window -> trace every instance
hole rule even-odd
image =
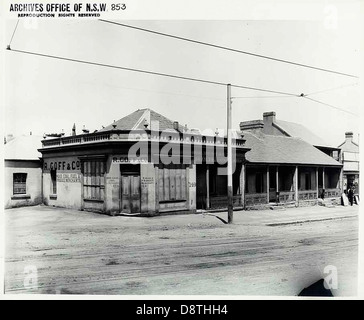
[[[57,170],[53,169],[52,168],[50,172],[51,176],[51,193],[54,195],[58,194],[57,193]]]
[[[27,173],[14,173],[13,176],[13,194],[26,194],[26,185]]]
[[[158,172],[159,172],[159,201],[171,201],[186,200],[187,196],[186,195],[187,191],[186,178],[186,166],[182,165],[164,165],[160,164]]]
[[[83,163],[84,185],[84,200],[95,200],[104,201],[104,191],[105,187],[104,182],[104,171],[105,173],[104,165],[104,161],[97,160],[93,161],[86,161]]]

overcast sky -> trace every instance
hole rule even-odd
[[[226,88],[212,85],[185,81],[25,55],[8,51],[5,54],[5,133],[17,135],[30,133],[39,134],[64,131],[69,134],[75,122],[79,133],[84,125],[92,131],[107,125],[139,108],[150,108],[191,128],[226,128]],[[29,29],[21,20],[12,43],[12,48],[66,57],[203,79],[294,93],[309,93],[344,86],[340,89],[312,95],[316,99],[358,114],[360,101],[360,86],[346,86],[356,84],[357,79],[294,66],[163,37],[95,21],[65,21],[39,21],[36,29]],[[362,67],[359,55],[359,46],[363,36],[356,20],[338,20],[337,28],[331,29],[322,21],[127,21],[123,23],[211,43],[352,74],[358,74]],[[337,145],[343,141],[345,131],[354,131],[356,141],[359,130],[359,117],[300,98],[275,96],[270,98],[261,98],[271,94],[232,88],[233,97],[250,97],[233,100],[233,127],[238,129],[240,121],[261,119],[264,111],[275,111],[278,119],[300,123],[319,135],[330,144]],[[17,20],[9,20],[6,25],[5,39],[10,39]]]

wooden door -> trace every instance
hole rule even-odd
[[[121,213],[140,213],[140,175],[121,175]]]

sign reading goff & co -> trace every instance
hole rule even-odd
[[[63,160],[64,159],[56,161],[57,160],[45,160],[43,166],[44,171],[54,170],[65,171],[77,171],[81,170],[81,164],[79,160],[73,159],[67,159]]]

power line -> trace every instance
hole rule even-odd
[[[247,99],[264,98],[290,98],[297,97],[300,95],[291,96],[293,95],[282,95],[280,96],[240,96],[232,97],[232,99]]]
[[[19,23],[19,19],[18,19],[15,27],[11,38],[9,44],[9,49],[10,47],[10,46],[14,37],[16,31]]]
[[[107,20],[99,19],[102,23],[103,22],[120,26],[133,29],[150,33],[158,35],[176,39],[198,44],[220,49],[226,50],[256,57],[293,65],[330,73],[341,75],[349,77],[358,78],[358,76],[353,75],[332,70],[322,68],[300,63],[295,62],[264,55],[254,53],[240,50],[228,47],[218,45],[200,41],[182,37],[160,32],[143,28],[115,22]]]
[[[149,90],[138,88],[132,87],[118,86],[106,84],[104,84],[105,86],[113,88],[122,89],[133,90],[138,91],[151,93],[156,94],[163,94],[177,96],[191,97],[192,98],[205,99],[219,101],[225,101],[225,99],[217,98],[202,96],[192,95],[174,92],[161,91]],[[85,82],[86,84],[95,85],[94,83],[89,82]]]
[[[334,106],[333,105],[322,102],[308,97],[306,96],[302,96],[302,97],[317,103],[333,108],[337,110],[339,110],[355,116],[358,116],[358,114],[354,113],[344,109]]]
[[[8,46],[8,50],[11,51],[31,55],[49,58],[66,61],[79,63],[111,68],[129,71],[166,77],[203,83],[211,84],[215,85],[226,86],[227,84],[220,82],[188,77],[150,71],[132,68],[125,67],[99,63],[83,60],[75,59],[52,55],[20,50],[15,49],[11,49]],[[323,102],[310,98],[303,94],[299,95],[285,92],[271,90],[245,86],[237,85],[232,84],[231,87],[240,88],[251,90],[266,92],[274,93],[279,94],[285,97],[291,96],[292,97],[302,97],[320,104],[325,105],[330,107],[353,115],[358,116],[357,114],[351,112],[346,110]]]
[[[139,69],[126,67],[107,64],[88,61],[84,60],[69,58],[58,56],[27,51],[15,49],[10,49],[9,46],[7,50],[24,54],[37,56],[54,59],[85,64],[122,70],[154,75],[191,81],[210,84],[224,86],[228,84],[221,82],[213,81],[201,79],[175,75]],[[295,94],[284,92],[265,89],[253,87],[238,85],[233,85],[232,83],[231,87],[239,88],[258,91],[274,93],[283,95],[298,96]]]
[[[347,87],[358,85],[358,83],[351,83],[353,84],[349,84],[337,87],[331,88],[324,90],[314,92],[307,94],[304,95],[307,96],[308,96],[317,94],[326,92],[335,90],[340,89]]]

